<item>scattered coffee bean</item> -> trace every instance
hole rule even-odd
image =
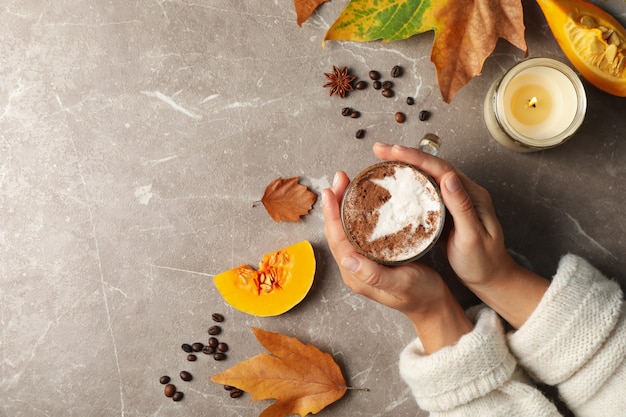
[[[186,343],[183,343],[181,347],[184,352],[189,353],[193,351],[193,349],[191,345]]]
[[[169,376],[165,375],[166,376],[162,376],[159,381],[160,381],[161,384],[165,384],[164,385],[169,383],[171,379]]]
[[[413,97],[407,97],[406,102],[409,105],[414,105],[415,103],[415,101]]]
[[[357,139],[361,139],[364,138],[365,134],[365,130],[363,129],[359,129],[358,131],[357,129],[355,136]]]
[[[348,107],[343,107],[341,111],[342,116],[347,117],[351,115],[352,113],[352,109]]]
[[[218,361],[222,361],[226,359],[227,357],[226,353],[218,352],[213,355],[214,359],[214,360]]]
[[[233,389],[232,391],[231,389],[229,396],[232,398],[238,398],[242,396],[243,394],[245,392],[239,389]]]
[[[187,360],[192,362],[197,360],[197,356],[194,354],[188,354],[187,356]]]
[[[236,390],[236,387],[228,385],[225,385],[223,386],[225,390],[230,391],[234,390],[235,388]]]
[[[393,67],[391,71],[391,76],[394,78],[400,77],[401,76],[403,71],[401,67],[398,65],[397,65]]]
[[[370,70],[368,76],[369,74],[370,79],[375,81],[380,79],[381,76],[379,72],[374,70],[371,71]]]
[[[208,340],[208,346],[214,348],[216,348],[217,347],[219,342],[217,338],[213,337],[210,337]]]
[[[222,342],[218,344],[217,349],[218,351],[223,353],[228,351],[229,347],[226,343]]]
[[[217,325],[213,325],[215,326],[211,326],[208,330],[209,335],[219,335],[221,332],[221,327]]]
[[[397,123],[403,123],[406,121],[406,117],[404,113],[400,112],[396,112],[395,115],[395,119]]]
[[[211,354],[215,353],[215,348],[214,348],[210,346],[204,346],[202,352],[207,355],[213,355]]]
[[[358,90],[365,90],[363,89],[367,88],[367,82],[362,80],[356,83],[355,88]]]
[[[373,82],[372,85],[374,89],[379,90],[382,88],[382,83],[379,81],[377,80]]]
[[[172,397],[172,400],[176,402],[181,401],[184,397],[184,393],[182,392],[178,391],[174,393]]]
[[[384,81],[382,84],[382,88],[385,89],[392,89],[393,87],[393,82],[389,81]]]
[[[393,90],[389,89],[385,89],[382,91],[382,95],[387,98],[390,98],[394,96],[394,94]]]
[[[217,313],[213,313],[212,316],[211,315],[213,321],[218,322],[223,322],[225,318],[224,317],[222,314]]]
[[[419,114],[419,119],[420,121],[424,121],[428,120],[430,116],[430,112],[426,110],[421,110]]]
[[[361,114],[359,111],[352,111],[351,115],[349,116],[352,118],[359,118]]]
[[[176,392],[176,387],[172,384],[167,384],[164,389],[164,395],[167,397],[172,397]]]
[[[202,351],[202,350],[204,346],[203,344],[199,342],[196,342],[192,344],[192,349],[194,352],[198,352]]]
[[[192,374],[187,371],[181,371],[180,374],[180,378],[184,381],[191,381],[193,378]]]

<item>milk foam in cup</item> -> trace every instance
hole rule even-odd
[[[396,265],[414,261],[426,253],[434,246],[442,231],[445,218],[445,207],[437,185],[431,177],[412,165],[400,162],[381,162],[366,169],[355,177],[344,194],[341,210],[343,227],[348,239],[359,253],[379,263],[390,265]]]

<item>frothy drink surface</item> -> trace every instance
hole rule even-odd
[[[344,228],[349,239],[360,253],[372,259],[385,263],[399,263],[416,258],[428,250],[439,236],[443,223],[445,210],[438,190],[428,177],[412,166],[397,162],[384,162],[372,166],[361,173],[354,179],[344,195],[342,211]]]

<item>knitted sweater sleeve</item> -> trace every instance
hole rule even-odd
[[[475,323],[473,331],[465,335],[453,346],[449,346],[429,355],[425,354],[419,339],[415,340],[405,348],[401,354],[399,366],[401,375],[409,386],[421,409],[431,412],[431,416],[452,417],[457,416],[506,417],[547,417],[560,416],[554,405],[545,398],[535,387],[528,383],[524,375],[517,368],[515,359],[509,351],[500,319],[494,312],[486,308],[474,310],[469,316]]]
[[[577,417],[608,416],[626,416],[626,310],[621,289],[618,284],[607,279],[587,262],[573,255],[567,255],[562,258],[551,284],[538,306],[521,328],[508,336],[509,345],[512,353],[532,377],[547,384],[558,386],[560,396]]]

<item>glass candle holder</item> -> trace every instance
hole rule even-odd
[[[562,62],[547,58],[531,58],[517,64],[492,84],[486,96],[484,104],[484,120],[493,139],[506,148],[518,152],[533,152],[558,146],[572,137],[584,121],[587,105],[586,94],[581,80],[571,68]]]

